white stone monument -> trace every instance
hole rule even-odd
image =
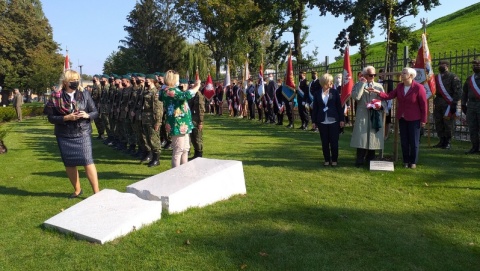
[[[115,190],[105,189],[98,193],[87,198],[44,222],[45,227],[54,228],[62,232],[74,234],[77,238],[103,244],[125,235],[146,225],[153,223],[161,218],[162,206],[161,202],[155,201],[148,201],[141,199],[130,193],[121,193]]]
[[[230,197],[237,194],[246,194],[246,189],[242,161],[209,159],[205,158],[196,158],[190,162],[138,182],[131,185],[127,186],[127,192],[133,193],[143,199],[148,200],[161,201],[163,205],[163,210],[169,213],[176,213],[184,211],[191,207],[202,207]]]

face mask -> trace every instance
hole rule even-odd
[[[106,82],[104,81],[102,81],[100,82],[101,86],[105,86],[106,84]]]
[[[131,81],[130,79],[131,84],[136,84],[136,81],[132,79]]]
[[[71,89],[76,90],[78,88],[79,84],[79,82],[77,81],[73,81],[75,82],[69,82],[69,86],[67,86]]]
[[[137,84],[141,84],[141,81],[140,80],[136,80],[136,82]]]
[[[474,67],[473,70],[474,73],[480,73],[480,67]]]
[[[127,84],[126,83],[122,83],[122,85],[123,87],[127,87]]]
[[[109,80],[108,78],[108,81],[111,85],[114,81],[114,80],[110,78]]]
[[[92,81],[95,85],[96,81],[94,78]]]
[[[150,86],[150,84],[149,83],[145,83],[145,87],[149,88]]]
[[[316,78],[316,76],[314,75],[312,75],[312,80],[315,80]]]
[[[120,84],[115,83],[117,84],[114,85],[118,88]]]
[[[446,67],[442,66],[439,67],[439,72],[442,73],[444,73],[446,71]]]

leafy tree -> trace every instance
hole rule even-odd
[[[43,13],[40,0],[4,0],[0,2],[0,27],[3,31],[0,31],[0,85],[6,86],[10,88],[17,87],[25,89],[28,88],[43,89],[48,87],[51,83],[46,84],[45,80],[41,80],[42,84],[36,81],[32,78],[39,78],[39,74],[43,75],[48,80],[53,77],[60,78],[62,58],[57,52],[59,45],[52,40],[52,30],[48,22]],[[51,69],[44,66],[40,67],[37,65],[42,62],[51,64],[51,67],[59,67]]]

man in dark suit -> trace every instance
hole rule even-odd
[[[277,85],[274,79],[273,74],[269,74],[269,80],[266,91],[265,96],[266,101],[267,105],[265,109],[265,112],[266,118],[265,122],[269,121],[270,124],[275,124],[275,116],[273,110],[273,106],[274,98],[277,87]]]
[[[253,84],[253,81],[250,77],[248,80],[248,87],[246,91],[247,101],[248,105],[249,117],[250,120],[254,120],[255,118],[255,88]]]
[[[309,90],[308,83],[306,79],[306,72],[302,71],[299,78],[299,85],[297,89],[297,93],[298,111],[302,124],[300,128],[298,129],[307,130],[308,125],[309,121],[309,115],[307,111],[308,106],[307,104],[309,101]]]

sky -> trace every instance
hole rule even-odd
[[[64,1],[52,0],[42,0],[43,11],[53,29],[53,38],[61,47],[61,53],[65,55],[67,48],[70,60],[73,64],[72,68],[80,72],[79,65],[82,65],[82,73],[90,75],[102,73],[104,60],[121,46],[120,40],[124,39],[127,35],[123,28],[128,24],[126,18],[135,5],[136,0],[81,0],[68,0]],[[344,22],[343,17],[335,17],[331,15],[320,17],[317,9],[307,11],[307,17],[305,24],[309,26],[309,35],[307,39],[310,43],[303,49],[304,53],[311,52],[318,46],[318,62],[323,62],[328,55],[330,62],[334,62],[334,57],[339,55],[339,51],[333,49],[334,42],[339,32],[350,24]],[[407,25],[415,24],[415,29],[421,29],[420,18],[427,18],[429,22],[479,2],[475,0],[464,0],[458,1],[442,0],[441,5],[428,12],[421,10],[417,17],[410,16],[404,19]],[[381,42],[385,40],[385,36],[380,29],[376,28],[371,43]],[[293,41],[293,34],[285,33],[282,39],[288,41]],[[349,53],[354,54],[359,50],[352,46]]]

